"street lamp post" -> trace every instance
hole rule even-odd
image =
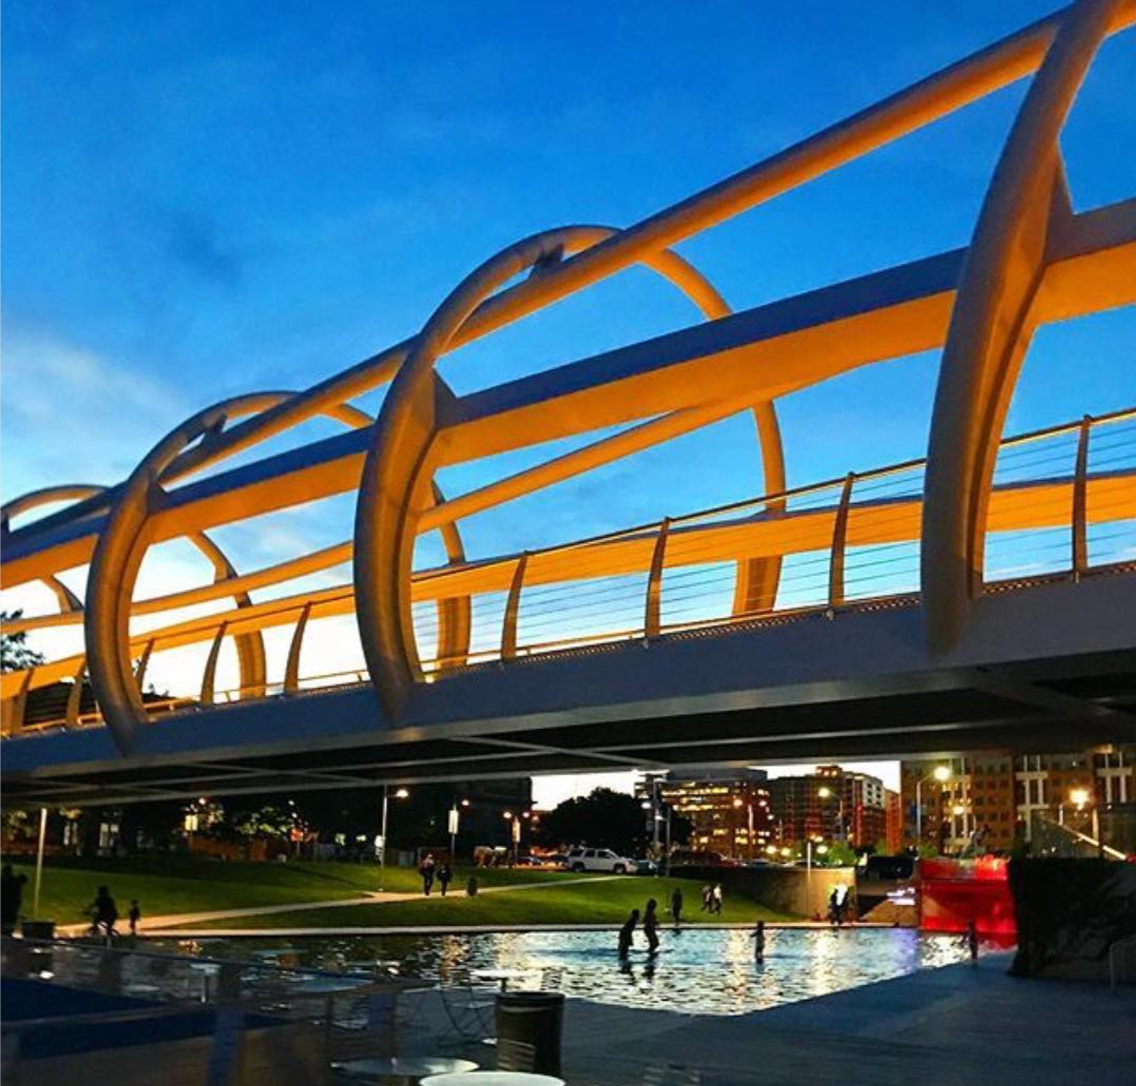
[[[932,772],[919,779],[916,784],[916,844],[922,843],[922,785],[927,781],[933,779],[942,784],[951,778],[951,770],[949,766],[941,765],[935,767]]]
[[[459,801],[454,798],[449,814],[450,848],[449,852],[451,865],[456,864],[456,837],[459,830],[460,820],[460,813],[459,808],[469,808],[469,798],[463,798]]]
[[[521,836],[521,815],[514,815],[511,811],[506,811],[502,813],[504,818],[510,825],[510,834],[512,846],[512,855],[513,861],[512,866],[516,866],[518,862],[519,845]]]
[[[847,835],[845,831],[845,812],[843,795],[836,792],[828,786],[822,786],[818,791],[818,796],[822,799],[828,799],[836,796],[838,803],[838,816],[839,830],[840,836],[847,841]]]
[[[382,815],[380,841],[380,867],[379,890],[384,890],[385,870],[385,865],[388,837],[389,791],[389,785],[383,784]],[[408,797],[409,793],[406,788],[400,787],[395,792],[395,798],[404,799]]]
[[[1078,787],[1070,790],[1069,797],[1079,814],[1083,814],[1085,807],[1089,805],[1092,799],[1092,795],[1089,789],[1084,787]],[[1099,855],[1103,858],[1104,852],[1103,842],[1101,838],[1099,814],[1098,807],[1094,804],[1091,808],[1091,836],[1095,843]],[[1059,812],[1063,814],[1063,805]]]

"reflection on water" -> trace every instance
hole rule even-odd
[[[614,932],[541,932],[424,936],[338,937],[311,939],[215,939],[173,944],[181,951],[223,958],[253,958],[286,966],[353,972],[389,971],[404,976],[461,984],[477,969],[516,971],[516,986],[548,985],[571,995],[604,1003],[694,1013],[737,1014],[789,1003],[964,960],[968,954],[960,936],[924,934],[898,929],[767,929],[765,962],[755,965],[749,930],[664,930],[662,950],[652,959],[641,946],[622,962],[616,954]]]

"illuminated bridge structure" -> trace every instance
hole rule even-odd
[[[82,803],[529,773],[1016,747],[1023,750],[1133,741],[1136,730],[1136,408],[1067,423],[1003,440],[1008,405],[1033,334],[1042,325],[1132,304],[1136,297],[1136,199],[1075,214],[1067,188],[1058,135],[1102,41],[1136,22],[1133,0],[1083,0],[628,228],[567,225],[518,241],[466,276],[415,336],[299,392],[261,392],[215,404],[173,428],[117,486],[63,486],[20,497],[2,509],[4,588],[42,581],[56,593],[59,611],[5,622],[5,633],[82,627],[82,651],[2,676],[4,803]],[[967,246],[738,312],[672,246],[1022,79],[1030,80]],[[765,492],[743,502],[559,545],[471,559],[463,549],[462,520],[742,412],[753,415]],[[777,399],[864,365],[941,348],[927,458],[789,489],[775,406]],[[638,263],[669,282],[702,312],[699,324],[459,397],[435,370],[440,357]],[[357,491],[354,537],[265,568],[238,572],[208,533],[218,527]],[[461,495],[443,494],[435,477],[443,468],[606,428],[613,433]],[[151,547],[188,539],[212,566],[212,581],[157,597],[137,598],[138,570]],[[323,619],[355,615],[365,664],[339,674],[310,675],[302,660]],[[153,660],[190,645],[209,646],[199,686],[185,698],[142,695]],[[256,450],[320,414],[344,426],[343,433],[281,451]],[[218,689],[218,660],[234,645],[240,685]],[[273,674],[264,633],[286,629],[290,647]],[[425,567],[415,549],[432,532],[446,561]],[[389,382],[377,418],[353,401]],[[58,712],[33,714],[38,690],[56,692]],[[327,582],[350,561],[351,580]]]

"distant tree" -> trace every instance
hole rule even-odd
[[[299,820],[294,810],[287,806],[278,806],[274,804],[267,804],[252,811],[244,812],[234,815],[231,821],[233,828],[240,837],[246,840],[288,837],[293,829],[298,826]]]
[[[624,855],[640,853],[644,849],[647,833],[644,814],[639,801],[632,796],[606,788],[598,788],[586,797],[578,797],[564,801],[552,811],[542,816],[538,833],[541,843],[551,846],[585,845],[610,848]]]
[[[26,643],[26,631],[9,634],[0,634],[0,672],[7,672],[25,669],[43,663],[45,659],[42,654],[29,647]],[[22,609],[9,613],[0,611],[0,621],[10,621],[22,617]]]
[[[857,858],[856,851],[847,843],[843,841],[833,841],[829,846],[828,851],[824,858],[826,864],[833,866],[855,866]]]

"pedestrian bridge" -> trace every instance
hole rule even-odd
[[[2,507],[2,586],[47,585],[58,610],[6,620],[3,633],[74,640],[74,650],[2,676],[4,802],[110,802],[182,795],[607,768],[1100,744],[1136,740],[1136,407],[1003,438],[1016,378],[1037,327],[1136,301],[1136,200],[1074,213],[1057,138],[1101,41],[1136,21],[1136,3],[1078,3],[625,230],[576,225],[535,234],[494,256],[459,283],[417,335],[300,392],[260,392],[214,404],[174,428],[122,483],[37,490]],[[968,246],[738,312],[672,245],[1024,77],[1031,80]],[[658,519],[587,539],[527,549],[523,522],[508,553],[468,555],[461,525],[469,518],[743,412],[753,418],[765,485],[755,497],[691,514],[660,509]],[[937,348],[942,353],[926,458],[790,488],[775,401],[856,368]],[[459,397],[436,372],[438,358],[637,263],[683,292],[704,318],[689,327]],[[220,529],[357,491],[352,537],[249,572],[238,572],[215,537]],[[607,428],[613,433],[459,495],[445,495],[436,477],[445,468]],[[212,577],[190,587],[141,597],[136,582],[148,553],[179,539],[194,546]],[[169,694],[144,693],[158,660],[196,645],[205,653],[194,676]],[[345,432],[280,449],[279,443],[319,415]],[[376,418],[355,401],[390,383]],[[236,684],[218,682],[227,653],[235,659]],[[345,642],[343,619],[354,619],[357,649]],[[304,666],[339,656],[343,667]]]

